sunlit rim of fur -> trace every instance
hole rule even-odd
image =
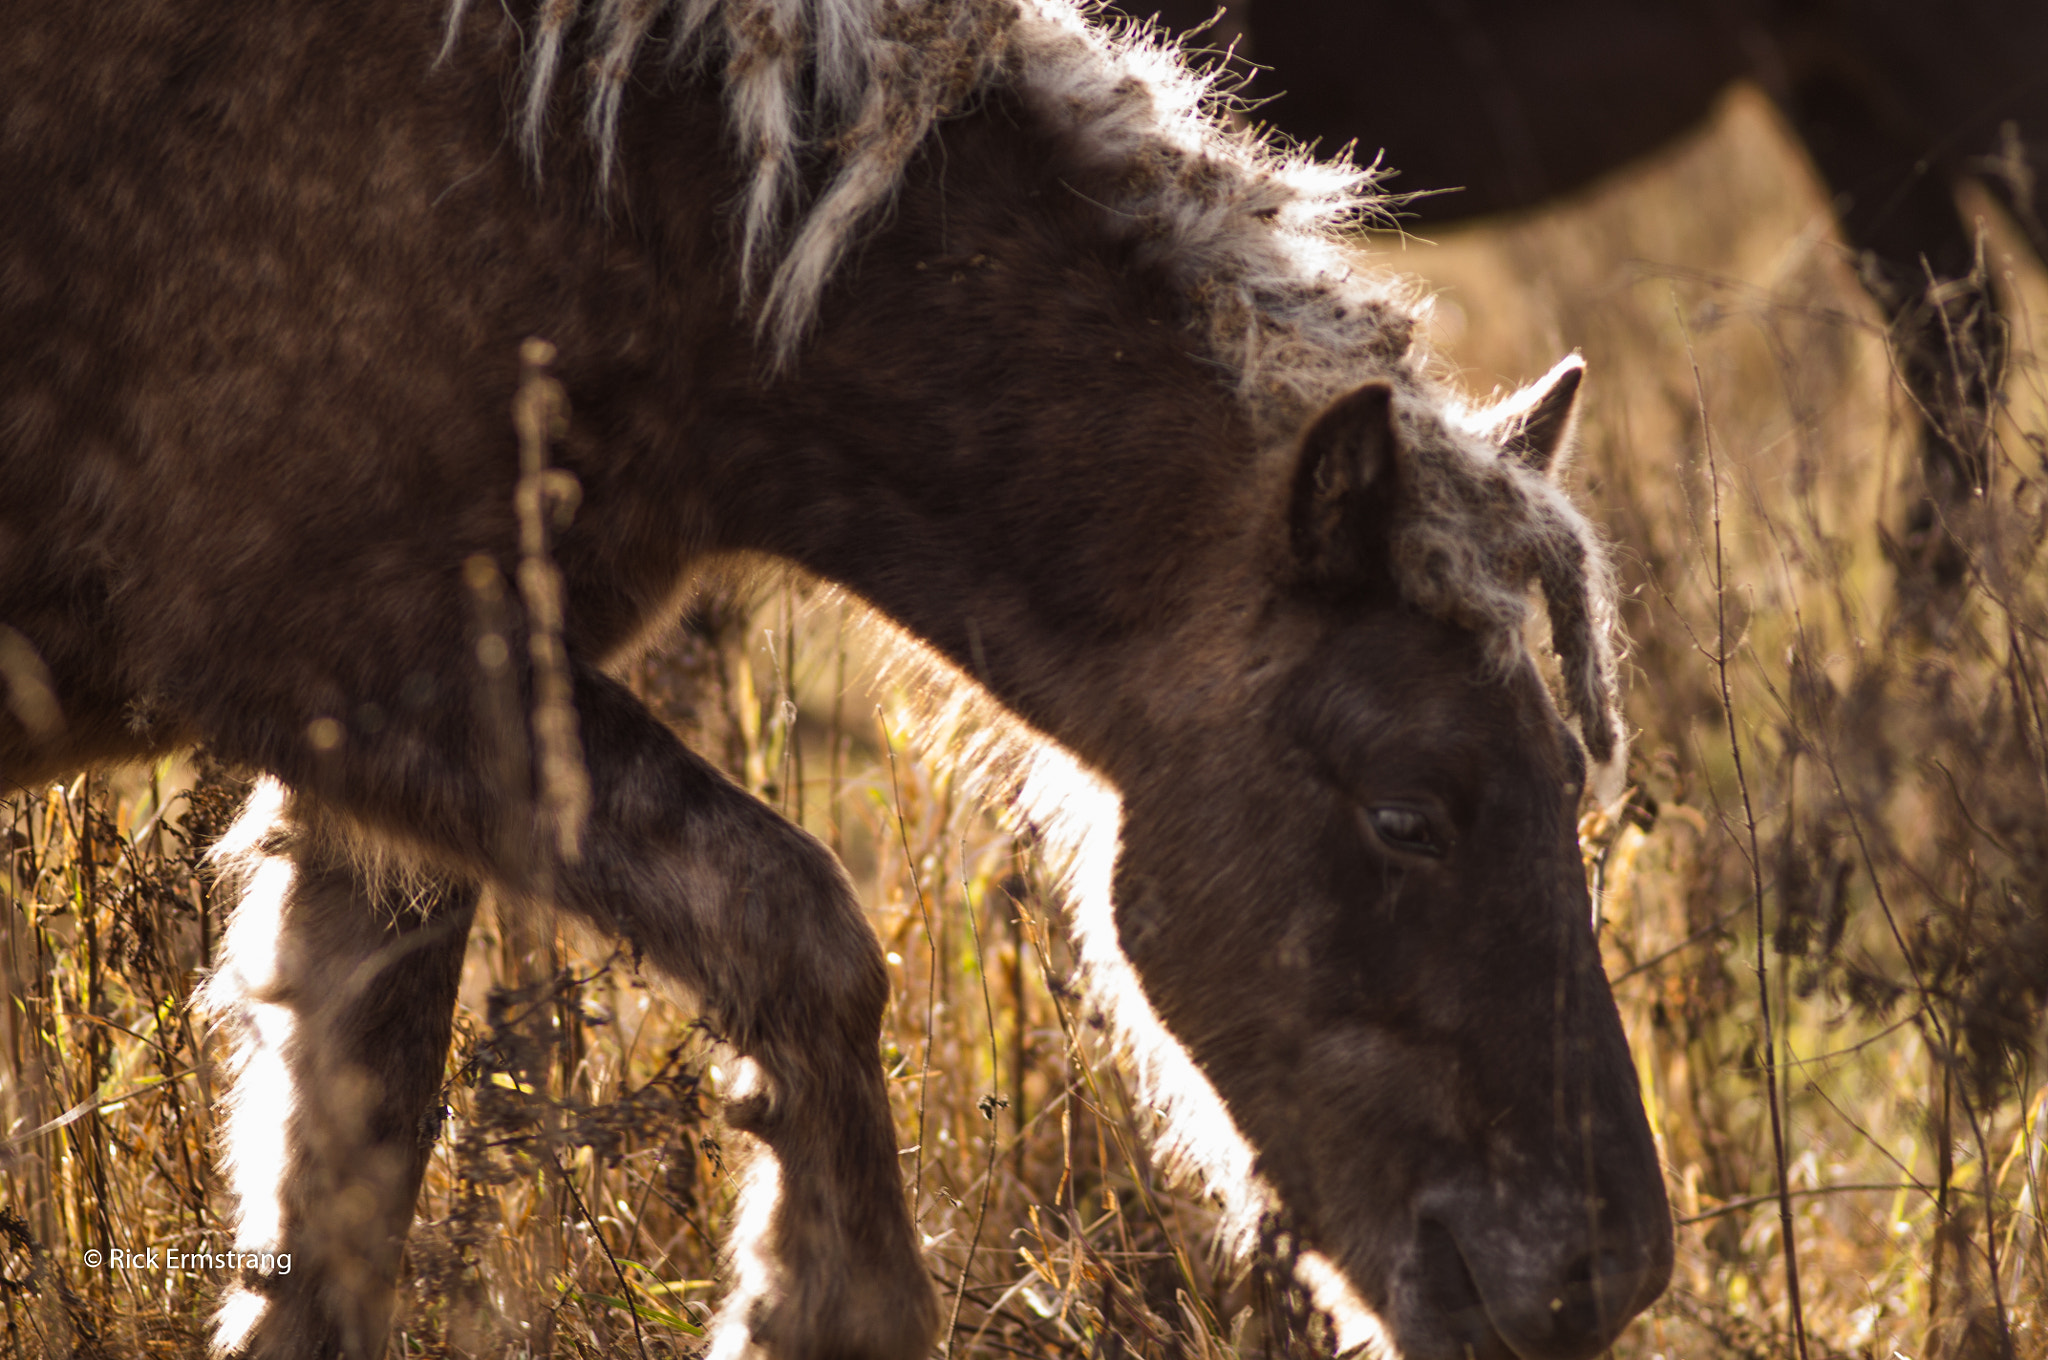
[[[945,764],[963,788],[995,805],[1013,829],[1030,833],[1068,922],[1088,995],[1107,1015],[1113,1040],[1135,1071],[1142,1100],[1157,1120],[1154,1152],[1170,1175],[1196,1175],[1221,1203],[1220,1240],[1233,1253],[1250,1248],[1262,1217],[1277,1202],[1255,1168],[1254,1154],[1214,1087],[1160,1020],[1118,942],[1111,884],[1121,829],[1121,802],[1115,790],[1054,741],[1003,710],[934,651],[877,615],[871,625],[892,635],[882,666],[912,708],[908,715],[924,749],[945,753]]]
[[[224,895],[237,903],[220,944],[217,964],[194,998],[198,1011],[233,1038],[228,1065],[232,1093],[223,1132],[221,1164],[237,1201],[235,1246],[239,1250],[276,1251],[283,1238],[283,1205],[277,1193],[287,1167],[291,1080],[283,1055],[295,1039],[291,1010],[272,1003],[281,979],[278,952],[284,906],[296,871],[289,861],[267,851],[285,815],[289,795],[278,781],[265,779],[256,783],[239,816],[210,853]],[[257,1326],[269,1304],[260,1294],[237,1287],[222,1297],[211,1355],[229,1354]]]
[[[1283,1207],[1216,1088],[1159,1018],[1119,943],[1111,886],[1121,831],[1121,803],[1116,791],[1061,746],[1003,710],[931,649],[877,616],[871,624],[892,636],[881,664],[912,708],[907,716],[929,750],[945,752],[946,765],[963,787],[997,805],[1012,828],[1031,833],[1067,918],[1087,995],[1103,1009],[1119,1052],[1134,1068],[1144,1108],[1156,1118],[1153,1149],[1160,1165],[1173,1177],[1197,1177],[1219,1204],[1218,1244],[1234,1257],[1250,1253],[1270,1215]],[[1398,1360],[1388,1329],[1334,1263],[1317,1251],[1304,1249],[1294,1261],[1297,1275],[1335,1327],[1338,1352],[1351,1360]]]

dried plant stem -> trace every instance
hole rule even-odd
[[[581,488],[570,473],[547,465],[548,441],[567,430],[567,396],[548,370],[556,355],[552,344],[530,338],[521,347],[521,384],[514,401],[514,417],[519,439],[521,473],[515,497],[520,527],[520,560],[516,574],[526,615],[528,648],[533,667],[532,735],[537,765],[539,805],[561,858],[571,863],[580,857],[583,828],[589,811],[590,787],[581,747],[563,636],[565,624],[562,580],[552,558],[548,538],[549,521],[565,527],[580,500]]]
[[[1761,1034],[1762,1074],[1770,1121],[1789,1318],[1798,1357],[1807,1360],[1808,1350],[1803,1317],[1782,1112],[1776,1068],[1776,1047],[1770,995],[1762,865],[1756,818],[1746,772],[1728,672],[1727,598],[1721,486],[1703,379],[1688,334],[1686,348],[1695,388],[1702,445],[1708,465],[1713,539],[1713,579],[1716,633],[1713,657],[1719,700],[1743,811],[1756,938],[1755,963]],[[1681,330],[1686,329],[1682,314],[1678,318]]]
[[[988,1213],[1000,1140],[996,1111],[1009,1103],[1006,1099],[992,1092],[983,1098],[980,1108],[988,1123],[988,1158],[984,1173],[980,1202],[967,1254],[962,1267],[948,1326],[944,1354],[950,1360],[953,1353],[960,1311]],[[967,864],[966,838],[962,835],[960,868],[963,908],[970,924],[976,956],[976,969],[985,1010],[991,1065],[991,1086],[1000,1085],[997,1029],[987,982],[985,963],[978,923],[978,912],[971,895],[971,882]]]
[[[933,1044],[939,961],[937,939],[908,836],[893,740],[883,710],[878,705],[876,713],[890,772],[895,819],[904,856],[905,870],[910,879],[924,926],[930,957],[922,1064],[919,1091],[912,1199],[914,1217],[920,1204],[931,1052]]]
[[[1977,1151],[1978,1163],[1982,1177],[1981,1185],[1985,1216],[1985,1244],[1987,1280],[1991,1295],[2000,1346],[1999,1353],[2002,1360],[2009,1360],[2014,1353],[2010,1323],[2006,1307],[1997,1234],[1997,1184],[1991,1172],[1992,1163],[1982,1121],[1973,1102],[1966,1100],[1965,1112]]]
[[[1790,1191],[1791,1196],[1800,1198],[1855,1193],[1896,1193],[1902,1191],[1923,1191],[1927,1188],[1914,1182],[1871,1182],[1863,1183],[1823,1185]],[[1721,1218],[1776,1201],[1776,1191],[1763,1195],[1735,1199],[1697,1214],[1675,1220],[1677,1226],[1688,1226]]]
[[[550,1147],[549,1159],[560,1184],[564,1186],[603,1253],[621,1289],[621,1301],[625,1303],[631,1319],[638,1353],[642,1360],[648,1360],[638,1304],[633,1297],[631,1286],[604,1236],[600,1224],[555,1151]],[[602,1159],[594,1159],[595,1178],[602,1178]]]
[[[1008,980],[1011,996],[1013,1027],[1010,1102],[1017,1133],[1013,1151],[1013,1174],[1020,1183],[1025,1180],[1027,1119],[1025,1082],[1031,1058],[1027,1002],[1025,957],[1027,949],[1024,902],[1006,893],[1012,907],[1007,919],[1012,950]],[[1015,875],[1012,881],[1022,885],[1022,851],[1013,844],[1012,855]]]
[[[844,771],[844,703],[847,685],[846,609],[842,607],[835,610],[835,633],[834,644],[835,672],[828,735],[828,844],[836,856],[844,856],[845,847],[841,801]]]
[[[784,645],[781,672],[784,731],[784,804],[794,822],[801,826],[804,819],[804,775],[802,745],[799,735],[799,711],[796,696],[796,673],[797,659],[795,586],[786,582],[782,600],[782,620],[784,628]]]

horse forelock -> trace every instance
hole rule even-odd
[[[1555,482],[1506,455],[1482,432],[1491,414],[1469,412],[1451,403],[1429,432],[1409,441],[1402,471],[1402,512],[1393,523],[1390,562],[1404,596],[1422,611],[1467,628],[1483,639],[1491,668],[1503,673],[1528,653],[1532,591],[1544,601],[1562,708],[1577,721],[1597,773],[1596,792],[1611,799],[1626,751],[1619,720],[1614,576],[1600,534]]]

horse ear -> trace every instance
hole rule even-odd
[[[1511,408],[1495,433],[1503,452],[1538,474],[1549,474],[1557,463],[1560,452],[1569,444],[1575,415],[1576,399],[1584,372],[1584,361],[1575,353],[1560,361],[1547,375],[1509,404]]]
[[[1385,536],[1378,529],[1394,499],[1398,477],[1398,436],[1393,419],[1391,386],[1383,382],[1370,382],[1337,399],[1313,421],[1302,438],[1292,497],[1291,518],[1296,556],[1305,576],[1327,584],[1360,577],[1374,544]]]

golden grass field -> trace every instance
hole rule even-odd
[[[1529,380],[1574,347],[1590,362],[1576,486],[1614,541],[1626,590],[1633,803],[1587,813],[1584,848],[1602,900],[1603,941],[1680,1222],[1673,1288],[1614,1348],[1620,1356],[2048,1357],[2048,1227],[2041,1214],[2042,1010],[2048,986],[2048,575],[2038,560],[2048,507],[2047,283],[1987,208],[1987,263],[2017,299],[1995,494],[1956,527],[1974,568],[1960,595],[1916,596],[1886,556],[1918,475],[1916,420],[1813,178],[1760,98],[1737,91],[1707,129],[1649,165],[1543,215],[1369,247],[1439,290],[1435,338],[1471,391]],[[635,683],[695,743],[843,852],[890,957],[895,985],[885,1041],[906,1170],[956,1356],[1189,1360],[1315,1353],[1324,1334],[1267,1266],[1218,1259],[1200,1191],[1166,1183],[1147,1158],[1145,1120],[1080,994],[1034,851],[958,792],[872,664],[857,615],[796,583],[710,604],[674,647],[640,664]],[[186,1006],[227,910],[197,856],[233,809],[230,777],[181,763],[14,795],[0,809],[8,908],[0,932],[0,1356],[198,1356],[217,1279],[204,1271],[86,1266],[87,1250],[225,1246],[224,1201],[210,1159],[219,1056]],[[477,1357],[692,1355],[712,1301],[734,1152],[714,1116],[717,1060],[686,1012],[657,999],[625,959],[507,935],[487,916],[472,939],[442,1129],[412,1240],[394,1353]],[[1766,1072],[1784,1107],[1781,1157],[1766,1114]],[[1776,1186],[1783,1168],[1794,1252],[1787,1254]],[[550,1070],[545,1090],[509,1073]]]

